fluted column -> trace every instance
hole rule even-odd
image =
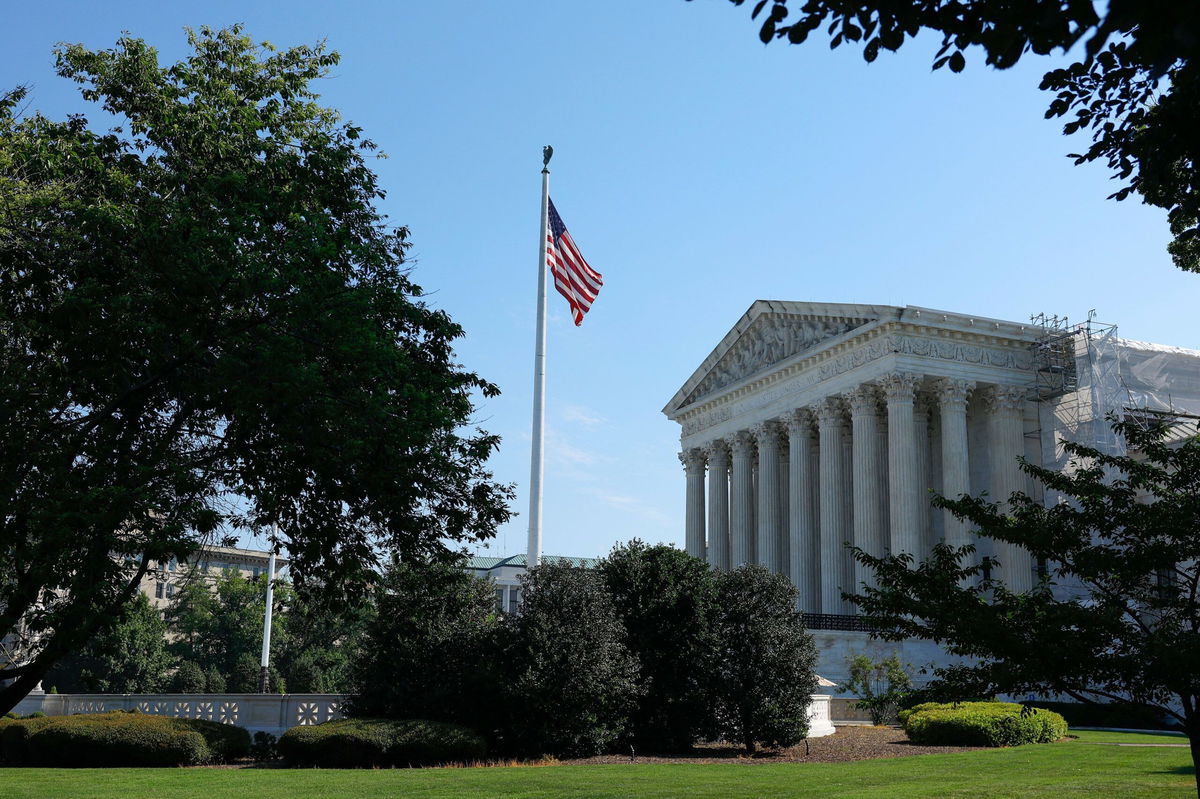
[[[730,568],[729,468],[730,462],[728,446],[723,440],[717,440],[706,445],[705,452],[708,464],[708,525],[707,560],[711,567],[726,570]]]
[[[849,394],[849,401],[851,410],[853,475],[852,484],[854,506],[853,517],[853,539],[855,546],[876,557],[881,557],[887,547],[886,530],[882,513],[883,507],[880,494],[884,489],[883,477],[880,473],[879,394],[877,387],[870,385],[861,385]],[[873,572],[860,564],[854,563],[854,591],[858,591],[864,582],[873,584]]]
[[[730,522],[731,556],[731,569],[753,562],[753,544],[755,531],[753,527],[754,509],[754,492],[753,469],[754,441],[747,431],[739,431],[726,439],[731,451]]]
[[[916,554],[920,551],[921,532],[919,524],[917,457],[914,417],[914,400],[918,377],[912,374],[896,373],[885,377],[882,382],[887,401],[889,461],[889,473],[890,549],[892,554],[911,553]]]
[[[841,557],[846,536],[842,490],[844,466],[843,446],[844,424],[844,410],[841,398],[827,397],[817,405],[820,446],[820,557],[821,613],[839,613],[842,607],[841,590]]]
[[[799,608],[802,612],[815,613],[820,612],[820,583],[814,581],[813,561],[819,557],[817,543],[818,530],[815,504],[813,471],[813,415],[806,409],[799,409],[784,415],[783,419],[788,431],[789,479],[788,501],[789,574],[799,593]]]
[[[918,529],[919,534],[916,552],[922,558],[928,553],[931,507],[931,496],[928,489],[932,488],[931,477],[930,438],[930,423],[931,397],[925,392],[919,392],[914,399],[914,435],[916,453]]]
[[[701,559],[705,558],[705,471],[706,459],[705,454],[700,448],[692,448],[680,453],[679,457],[684,466],[686,475],[685,536],[685,548],[688,554]]]
[[[939,381],[936,387],[936,395],[939,406],[941,427],[942,495],[949,499],[955,499],[971,492],[970,481],[967,423],[966,411],[969,393],[976,387],[973,381],[947,378]],[[970,543],[968,523],[958,519],[948,511],[943,511],[944,541],[952,547],[960,547]]]
[[[989,448],[991,455],[991,498],[1006,505],[1011,494],[1023,488],[1024,479],[1017,458],[1024,454],[1024,411],[1026,387],[997,385],[988,387],[984,394],[985,406],[988,417]],[[992,572],[1005,582],[1010,590],[1017,592],[1029,590],[1033,584],[1031,556],[1023,547],[994,540],[993,552],[1000,564],[999,572]]]
[[[758,563],[774,573],[780,572],[777,540],[781,526],[779,512],[779,476],[780,430],[778,422],[768,421],[753,425],[752,432],[757,442],[758,460],[757,544],[756,549]]]
[[[784,434],[786,429],[781,423],[781,441],[778,461],[777,502],[778,524],[776,529],[775,540],[777,572],[790,577],[790,551],[789,522],[790,504],[789,500],[790,480],[790,461],[787,441]]]

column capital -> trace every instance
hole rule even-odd
[[[781,422],[786,426],[789,436],[811,434],[815,420],[813,412],[807,408],[798,408],[785,413],[781,417]]]
[[[817,418],[821,427],[844,424],[845,408],[844,399],[839,395],[831,395],[822,399],[815,404]]]
[[[764,444],[773,444],[777,447],[779,444],[783,430],[779,422],[772,420],[767,420],[755,424],[751,427],[750,431],[761,449]]]
[[[678,458],[688,474],[703,474],[707,460],[706,453],[700,448],[691,448],[678,453]]]
[[[888,402],[907,401],[912,402],[915,396],[917,386],[920,381],[920,376],[915,374],[898,372],[888,374],[883,377],[879,381]]]
[[[970,394],[975,388],[975,382],[969,380],[949,378],[944,378],[937,381],[934,385],[934,390],[938,403],[942,408],[959,412],[965,412],[968,398]]]
[[[753,454],[755,446],[755,440],[749,431],[741,430],[726,436],[725,440],[734,456],[749,456]]]
[[[989,413],[996,413],[1002,411],[1014,411],[1023,410],[1028,391],[1027,387],[1023,386],[1003,385],[991,385],[982,390],[986,408]]]
[[[722,439],[716,439],[705,444],[702,448],[709,463],[714,468],[727,467],[729,459],[729,448],[727,443]]]
[[[846,397],[852,414],[856,416],[878,414],[880,401],[880,391],[878,386],[868,383],[857,386],[847,393]]]

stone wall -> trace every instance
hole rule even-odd
[[[251,732],[264,731],[278,736],[291,727],[314,725],[343,716],[342,709],[347,696],[338,694],[50,694],[38,693],[27,696],[13,709],[19,716],[39,711],[49,715],[69,715],[83,713],[98,713],[116,710],[137,710],[147,714],[186,718],[200,718],[243,727]]]

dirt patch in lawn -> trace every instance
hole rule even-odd
[[[835,734],[814,739],[787,749],[762,751],[748,757],[741,748],[724,743],[701,744],[688,754],[663,756],[637,754],[633,761],[639,763],[709,763],[732,762],[758,763],[809,762],[841,762],[976,750],[981,747],[923,746],[909,742],[903,730],[895,727],[880,727],[851,726],[838,728]],[[631,763],[631,756],[626,755],[608,755],[561,761],[570,764],[610,764]]]

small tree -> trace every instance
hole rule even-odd
[[[494,644],[496,626],[495,605],[490,584],[465,572],[459,562],[414,562],[394,563],[383,576],[377,591],[378,612],[366,629],[364,649],[354,671],[356,695],[350,708],[353,715],[399,718],[421,718],[465,724],[489,733],[494,722],[491,712],[499,701],[499,691],[493,676],[497,666]]]
[[[713,687],[719,729],[728,739],[742,742],[747,753],[754,753],[759,744],[786,747],[802,741],[808,734],[808,707],[817,686],[815,672],[816,650],[795,609],[797,590],[785,576],[770,573],[760,566],[746,565],[718,577],[716,611],[717,655]]]
[[[716,597],[716,581],[707,563],[669,545],[650,546],[636,539],[624,546],[617,546],[598,566],[626,632],[625,644],[639,660],[644,690],[631,719],[630,738],[640,751],[676,751],[689,748],[696,739],[712,730],[711,671],[715,657],[713,619]]]
[[[66,692],[151,693],[162,690],[168,683],[175,660],[167,650],[165,638],[166,624],[144,594],[140,594],[127,608],[116,625],[93,638],[83,649],[59,662],[46,676],[46,681],[56,685]]]
[[[1113,425],[1128,445],[1130,455],[1111,455],[1081,444],[1064,443],[1072,462],[1062,473],[1023,462],[1022,469],[1065,500],[1047,507],[1041,500],[1014,492],[1007,510],[983,498],[935,499],[935,503],[978,525],[980,535],[1026,548],[1045,568],[1045,578],[1030,591],[1017,594],[986,574],[982,565],[963,565],[973,548],[938,547],[915,569],[910,555],[876,558],[856,550],[857,559],[874,570],[879,586],[853,598],[890,641],[914,636],[935,641],[971,662],[936,670],[930,691],[952,697],[1034,693],[1067,695],[1082,702],[1132,701],[1176,721],[1190,739],[1193,762],[1200,764],[1200,503],[1200,439],[1192,432],[1170,440],[1167,426],[1146,428],[1122,421]]]
[[[508,722],[504,744],[527,756],[542,754],[585,756],[607,751],[626,731],[639,694],[637,661],[624,644],[626,634],[599,573],[565,564],[550,563],[533,568],[522,578],[524,602],[518,612],[507,617],[506,642],[502,658],[513,671],[506,687]]]
[[[861,653],[847,658],[849,678],[840,691],[854,694],[860,698],[854,705],[859,709],[867,711],[874,725],[881,726],[894,718],[901,704],[912,690],[912,678],[896,654],[875,662],[868,656]]]

